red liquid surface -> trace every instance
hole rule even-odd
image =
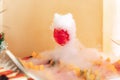
[[[62,46],[63,46],[70,40],[69,35],[67,30],[61,29],[58,28],[59,29],[55,28],[57,29],[54,29],[54,38],[57,43]]]

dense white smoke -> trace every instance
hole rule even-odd
[[[31,59],[31,61],[35,64],[43,63],[51,59],[56,61],[60,61],[62,63],[67,65],[71,65],[76,66],[82,70],[87,69],[94,69],[93,63],[96,61],[102,61],[101,56],[102,53],[97,50],[98,49],[92,48],[88,48],[84,47],[76,37],[76,25],[74,20],[72,16],[73,15],[69,13],[65,15],[61,15],[56,13],[54,16],[54,18],[52,26],[53,34],[55,34],[54,31],[56,29],[63,31],[63,32],[56,34],[58,35],[53,37],[58,39],[55,40],[59,39],[60,37],[60,42],[62,42],[61,40],[63,40],[64,45],[59,45],[62,44],[57,42],[57,40],[56,43],[58,43],[55,48],[56,49],[54,49],[50,51],[41,52],[40,55],[43,56],[45,57],[43,58],[41,58],[40,61],[36,59]],[[55,66],[51,68],[45,67],[47,68],[41,71],[32,71],[37,75],[41,78],[41,77],[45,80],[78,80],[78,77],[73,74],[73,72],[65,70],[62,68],[61,70],[60,66]],[[105,74],[106,75],[107,75],[105,69],[97,68],[100,72]],[[69,36],[69,39],[67,39],[67,42],[64,43],[64,39],[65,41]],[[67,35],[68,37],[63,33],[68,33]],[[61,38],[62,35],[65,38]],[[81,80],[80,78],[79,76],[79,80]],[[108,78],[107,80],[109,80]]]
[[[53,29],[58,28],[68,31],[68,32],[70,36],[70,41],[63,46],[57,45],[55,49],[52,51],[45,53],[44,54],[45,57],[47,53],[48,54],[49,54],[48,58],[52,57],[53,58],[56,60],[59,60],[67,64],[72,64],[76,66],[80,66],[79,67],[84,69],[85,68],[90,68],[92,63],[92,61],[98,60],[100,58],[100,54],[96,49],[92,49],[83,47],[83,46],[78,40],[76,37],[76,25],[74,20],[72,16],[73,15],[69,13],[65,15],[60,15],[56,13],[54,16],[53,24],[52,27]]]

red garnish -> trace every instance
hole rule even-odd
[[[10,78],[11,79],[16,78],[25,77],[25,75],[23,74],[19,74]]]
[[[0,40],[2,38],[2,34],[0,32]]]
[[[26,57],[22,58],[22,60],[27,60],[33,57],[31,56]]]
[[[120,60],[116,62],[112,65],[114,65],[118,72],[120,72]]]
[[[0,75],[7,75],[12,73],[14,71],[10,70],[6,70],[8,71],[0,72]]]
[[[31,78],[30,78],[27,80],[35,80]]]
[[[57,28],[59,29],[55,28],[57,29],[54,29],[54,38],[56,42],[62,46],[64,46],[70,39],[70,37],[67,30],[61,29]]]

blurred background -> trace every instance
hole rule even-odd
[[[7,9],[7,11],[3,13],[3,21],[4,29],[6,40],[8,44],[10,50],[17,56],[21,57],[30,55],[33,51],[40,52],[47,50],[52,50],[55,46],[56,44],[53,39],[52,34],[53,33],[50,29],[50,27],[52,24],[54,13],[66,14],[67,13],[72,13],[74,18],[76,22],[77,30],[77,36],[80,42],[87,47],[96,48],[101,51],[104,50],[111,49],[109,47],[106,49],[106,45],[105,44],[109,44],[104,42],[110,42],[103,38],[107,37],[102,34],[109,28],[103,28],[104,24],[103,26],[103,1],[101,0],[56,0],[4,0],[3,3],[3,8],[6,9]],[[110,34],[109,31],[108,34]],[[104,43],[105,46],[103,46]],[[110,0],[105,0],[108,1]]]

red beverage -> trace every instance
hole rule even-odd
[[[67,30],[62,29],[58,28],[55,28],[54,31],[54,38],[57,43],[62,46],[64,46],[70,39],[70,37]]]

